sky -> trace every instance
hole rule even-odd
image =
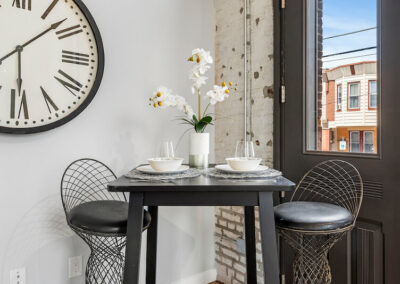
[[[377,26],[377,0],[323,0],[323,38]],[[377,42],[377,29],[359,33],[331,39],[324,39],[323,50],[323,56],[327,55],[347,51],[369,47],[376,46]],[[323,68],[332,68],[337,66],[356,62],[365,61],[376,60],[376,49],[359,52],[323,58]],[[365,57],[353,58],[348,58],[363,55],[370,55]]]

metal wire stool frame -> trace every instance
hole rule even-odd
[[[116,179],[115,174],[107,166],[100,162],[92,159],[80,159],[70,164],[64,172],[61,183],[61,197],[68,224],[74,232],[88,244],[91,252],[87,263],[85,275],[87,284],[118,284],[122,283],[123,272],[124,268],[124,250],[126,243],[126,238],[125,234],[106,234],[83,230],[71,224],[68,217],[71,210],[75,207],[86,202],[106,200],[127,201],[125,194],[112,193],[107,190],[107,184]]]
[[[362,179],[357,169],[351,164],[347,162],[339,160],[331,160],[322,162],[306,173],[298,185],[290,201],[306,201],[323,202],[332,204],[346,208],[354,217],[353,223],[349,226],[335,230],[323,231],[318,231],[296,230],[277,226],[278,232],[283,238],[295,251],[295,259],[293,265],[293,279],[294,283],[309,284],[326,284],[331,283],[332,279],[330,267],[328,259],[328,252],[343,236],[353,229],[362,203],[363,193],[363,184]]]

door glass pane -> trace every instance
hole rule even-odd
[[[377,18],[377,0],[312,0],[306,2],[306,18],[305,89],[305,138],[307,151],[346,152],[376,154],[378,148],[377,113],[379,109],[379,82],[377,78],[378,23]]]

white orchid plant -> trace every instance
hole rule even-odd
[[[192,87],[192,93],[198,96],[198,113],[196,114],[191,106],[186,102],[185,98],[176,94],[171,90],[163,86],[158,87],[150,99],[150,105],[155,108],[160,108],[175,107],[187,116],[181,118],[183,122],[192,126],[197,133],[203,133],[208,125],[213,125],[213,115],[208,113],[207,112],[210,106],[223,101],[228,98],[231,91],[233,87],[233,82],[226,83],[222,82],[221,86],[215,85],[212,90],[208,91],[205,98],[209,101],[202,113],[201,103],[202,99],[201,87],[206,84],[208,78],[204,75],[211,67],[213,63],[213,59],[209,51],[205,51],[204,49],[193,49],[191,57],[187,60],[193,63],[190,71],[189,78],[193,82]]]

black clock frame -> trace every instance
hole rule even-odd
[[[97,46],[98,60],[98,66],[94,83],[87,97],[79,106],[76,110],[67,116],[59,120],[49,124],[37,127],[21,128],[0,127],[0,133],[15,134],[30,134],[48,131],[61,126],[67,123],[79,115],[91,102],[97,93],[101,83],[103,77],[104,71],[104,64],[105,60],[104,49],[102,38],[100,32],[94,19],[89,10],[84,3],[80,0],[72,0],[79,8],[82,12],[86,18],[93,32]]]

